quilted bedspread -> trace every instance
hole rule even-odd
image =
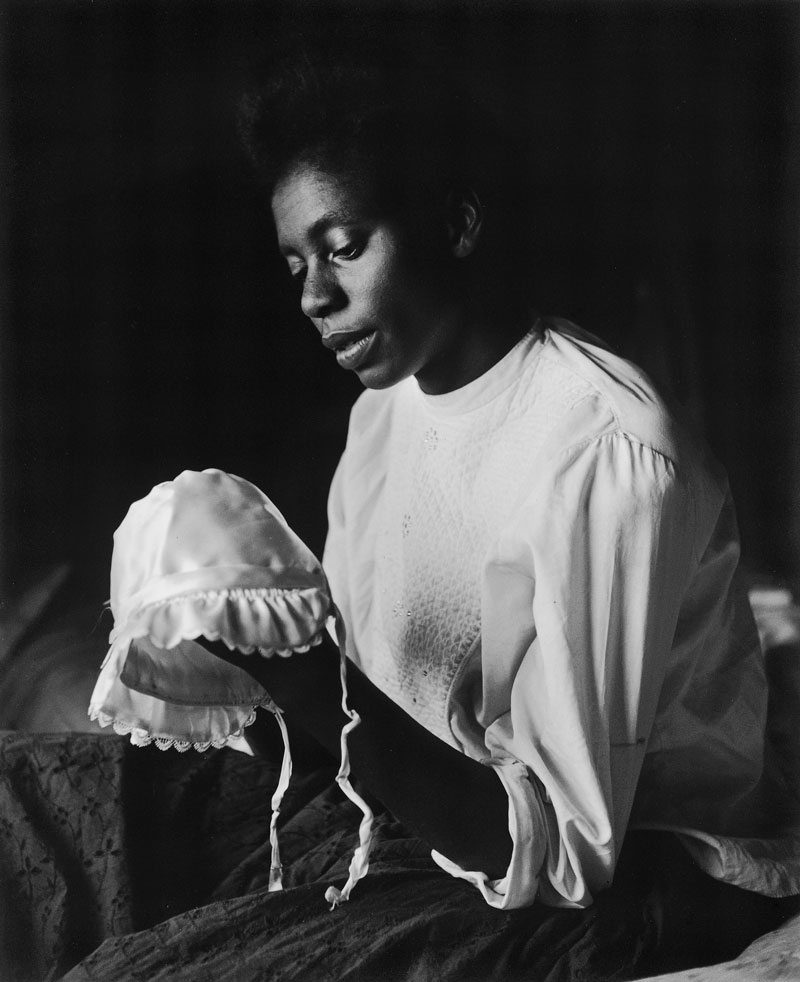
[[[428,847],[379,809],[370,871],[346,905],[330,912],[324,900],[325,886],[345,880],[360,815],[333,783],[334,765],[298,768],[281,809],[281,841],[285,890],[268,893],[270,795],[277,779],[278,764],[226,750],[184,754],[132,747],[121,737],[93,734],[38,736],[7,732],[0,739],[0,978],[5,982],[44,982],[50,980],[241,982],[260,980],[506,980],[626,979],[734,956],[776,921],[772,906],[747,907],[745,892],[723,887],[696,873],[671,837],[642,833],[624,851],[615,885],[586,911],[557,911],[539,906],[506,913],[489,908],[469,884],[449,878],[430,859]],[[711,923],[726,925],[715,940]]]

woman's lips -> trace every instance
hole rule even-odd
[[[372,330],[332,333],[322,338],[323,345],[336,353],[337,362],[340,366],[347,369],[356,369],[366,356],[376,332]]]
[[[348,342],[342,347],[337,347],[335,350],[337,362],[340,367],[352,370],[357,368],[366,357],[371,346],[372,342],[376,335],[376,331],[372,331],[353,341]]]

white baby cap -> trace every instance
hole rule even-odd
[[[321,564],[288,525],[279,510],[259,488],[244,479],[215,469],[184,471],[174,480],[157,485],[146,497],[133,503],[114,536],[110,605],[114,618],[110,645],[90,701],[89,716],[142,746],[155,742],[160,749],[199,750],[229,745],[246,750],[242,729],[254,720],[259,705],[273,711],[284,739],[285,753],[278,786],[272,800],[270,890],[282,889],[276,826],[281,800],[291,777],[291,757],[283,714],[252,675],[205,650],[195,639],[221,640],[229,647],[254,656],[290,656],[320,642],[329,618],[335,621],[341,660],[342,708],[349,719],[341,734],[342,761],[336,779],[345,794],[362,810],[359,839],[343,889],[329,888],[325,896],[333,907],[347,899],[355,883],[366,874],[372,835],[372,812],[350,783],[347,737],[361,719],[347,704],[344,625],[333,603]]]
[[[129,733],[133,743],[202,750],[234,742],[253,718],[257,705],[275,708],[265,690],[250,675],[191,642],[201,635],[248,654],[288,655],[318,642],[333,608],[325,576],[317,559],[291,530],[274,504],[253,483],[211,468],[202,472],[184,471],[174,480],[157,485],[146,497],[133,503],[115,534],[111,568],[111,609],[114,616],[111,645],[90,701],[90,716],[122,733]]]

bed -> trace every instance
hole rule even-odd
[[[633,843],[617,874],[630,885],[628,906],[602,896],[588,911],[493,911],[468,884],[449,879],[432,863],[427,847],[375,804],[378,817],[370,872],[347,904],[331,913],[324,900],[326,885],[344,880],[360,815],[333,784],[335,762],[299,745],[296,772],[282,808],[281,840],[285,889],[281,896],[268,892],[270,800],[280,757],[250,757],[228,749],[199,754],[136,748],[87,720],[86,704],[106,647],[109,622],[99,603],[80,604],[80,574],[57,566],[2,610],[0,645],[0,978],[5,982],[113,980],[237,982],[260,979],[436,980],[442,982],[656,977],[672,981],[800,978],[800,905],[785,901],[760,923],[744,922],[733,890],[730,906],[709,910],[699,877],[693,911],[654,906],[650,864],[679,868],[679,847],[645,837]],[[752,594],[775,691],[782,695],[771,711],[772,736],[800,754],[800,611],[785,590],[764,587]],[[680,939],[680,918],[724,917],[730,925],[726,947],[688,950],[675,942],[655,958],[644,954],[658,934]]]

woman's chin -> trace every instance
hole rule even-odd
[[[380,390],[388,388],[400,382],[410,375],[410,372],[403,372],[396,367],[383,362],[374,362],[370,364],[365,364],[354,370],[362,384],[369,389]]]

